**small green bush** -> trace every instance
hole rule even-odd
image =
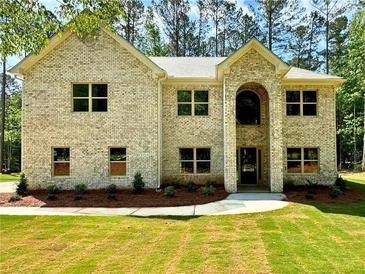
[[[21,200],[22,198],[20,195],[16,194],[12,195],[9,199],[9,202],[13,202]]]
[[[290,179],[288,179],[284,181],[284,187],[283,185],[284,191],[289,191],[294,189],[295,188],[295,184],[294,180]]]
[[[111,184],[107,186],[106,191],[109,199],[114,199],[116,198],[117,190],[117,186],[115,184]]]
[[[80,184],[78,184],[74,186],[75,196],[75,200],[81,200],[87,189],[87,188],[86,184],[82,183]]]
[[[143,178],[140,172],[138,172],[134,175],[134,179],[132,183],[133,184],[133,188],[134,192],[143,192],[145,185],[145,181],[144,183]]]
[[[206,196],[214,195],[216,190],[216,188],[212,185],[208,185],[201,188],[202,189],[202,193]]]
[[[20,176],[19,183],[17,186],[16,193],[19,195],[23,195],[27,193],[28,189],[27,178],[26,178],[24,173],[23,172]]]
[[[213,188],[216,184],[216,182],[214,181],[207,181],[206,186],[213,186]]]
[[[176,193],[176,191],[174,186],[168,186],[166,187],[165,187],[164,191],[164,195],[167,197],[174,197]]]
[[[198,188],[198,186],[196,184],[191,181],[190,180],[187,184],[187,188],[188,192],[196,192]]]
[[[345,191],[347,188],[347,184],[345,180],[340,176],[338,176],[335,182],[335,185],[339,188],[340,188],[341,191]]]
[[[307,193],[310,194],[314,195],[318,193],[317,192],[316,188],[317,184],[312,182],[312,181],[308,179],[306,180],[307,182]]]
[[[52,200],[56,200],[57,198],[57,196],[55,196],[61,192],[61,190],[57,185],[53,184],[52,184],[48,186],[47,189],[48,194],[47,199]]]
[[[334,199],[335,198],[336,198],[342,194],[342,192],[339,187],[336,186],[332,186],[330,187],[329,196]]]

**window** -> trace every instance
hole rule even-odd
[[[68,148],[53,148],[53,176],[69,176],[70,174],[70,149]]]
[[[210,167],[211,161],[210,148],[180,148],[180,164],[181,170],[180,168],[181,173],[194,174],[201,174],[210,173]]]
[[[108,95],[107,88],[107,84],[73,84],[73,112],[107,112]]]
[[[318,148],[288,148],[287,151],[287,169],[288,173],[318,173],[319,171],[318,156]]]
[[[241,92],[237,95],[236,102],[236,120],[237,124],[244,125],[259,125],[260,123],[260,99],[257,94],[251,91],[247,90]]]
[[[126,175],[127,167],[127,159],[126,148],[121,148],[113,147],[115,148],[110,148],[109,155],[109,175],[112,176],[124,176]]]
[[[317,92],[312,90],[313,91],[309,90],[305,91],[286,91],[286,111],[288,116],[316,116],[317,114]]]
[[[178,115],[181,116],[207,116],[208,114],[208,108],[209,100],[208,91],[204,90],[197,90],[193,91],[187,90],[180,90],[177,92],[178,110]]]

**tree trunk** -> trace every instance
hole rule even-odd
[[[3,62],[2,83],[1,104],[1,131],[0,150],[0,172],[1,174],[3,170],[4,156],[4,141],[5,135],[4,137],[5,129],[5,99],[6,79],[6,60],[7,59],[3,58]]]
[[[356,108],[355,99],[354,97],[353,108],[353,131],[354,145],[353,150],[354,148],[353,153],[353,163],[355,167],[357,161],[355,160],[357,160],[356,156],[357,152],[357,148],[356,135]]]

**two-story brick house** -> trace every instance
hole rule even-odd
[[[336,174],[335,88],[344,81],[339,77],[317,73],[289,66],[253,38],[229,57],[147,57],[116,34],[103,30],[94,42],[84,43],[69,31],[55,37],[39,55],[31,55],[9,71],[24,78],[22,129],[22,167],[32,188],[44,187],[53,182],[66,189],[82,182],[93,188],[100,188],[112,183],[125,187],[130,187],[134,174],[140,171],[150,187],[155,188],[164,182],[193,180],[202,183],[211,180],[224,184],[227,191],[235,193],[240,185],[266,186],[269,191],[281,192],[285,178],[295,179],[299,183],[308,179],[321,184],[333,184]]]

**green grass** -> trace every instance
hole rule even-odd
[[[365,201],[349,204],[292,204],[280,210],[264,213],[227,216],[145,218],[129,217],[81,217],[59,216],[1,216],[0,235],[0,268],[2,273],[131,273],[364,273],[365,265]]]
[[[11,181],[15,181],[19,180],[19,176],[21,175],[18,174],[0,174],[0,183],[3,182]]]

